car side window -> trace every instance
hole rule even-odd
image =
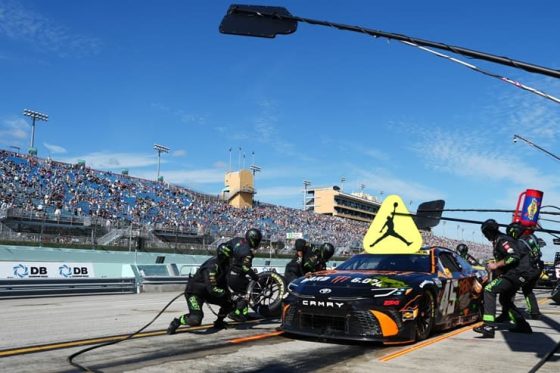
[[[461,267],[455,260],[451,254],[447,253],[440,253],[439,258],[441,263],[443,267],[448,269],[451,272],[462,272]]]
[[[472,266],[467,260],[460,256],[456,256],[455,258],[459,264],[462,268],[463,272],[469,274],[467,273],[471,273],[475,270],[472,267]]]

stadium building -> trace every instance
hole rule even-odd
[[[351,194],[345,193],[337,186],[312,188],[306,190],[305,201],[305,210],[321,214],[340,217],[365,222],[371,222],[374,218],[379,210],[381,203],[373,196],[363,193],[353,193]]]

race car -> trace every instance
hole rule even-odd
[[[356,255],[339,265],[335,270],[318,272],[297,279],[290,283],[282,305],[282,320],[281,329],[289,334],[335,339],[405,343],[426,339],[434,330],[442,330],[479,321],[482,311],[481,302],[483,287],[488,278],[487,271],[474,269],[468,262],[453,251],[442,247],[425,247],[416,253],[408,254],[362,254]]]

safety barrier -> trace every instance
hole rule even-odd
[[[136,278],[89,278],[87,279],[32,279],[0,280],[0,299],[24,297],[38,297],[72,295],[105,294],[114,294],[137,293]]]

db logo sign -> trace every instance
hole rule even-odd
[[[66,278],[73,277],[88,277],[89,273],[88,272],[88,268],[86,267],[71,267],[65,264],[59,267],[59,275]]]
[[[13,272],[15,277],[19,278],[38,277],[47,277],[47,268],[42,266],[27,266],[23,264],[18,265],[13,267]]]

